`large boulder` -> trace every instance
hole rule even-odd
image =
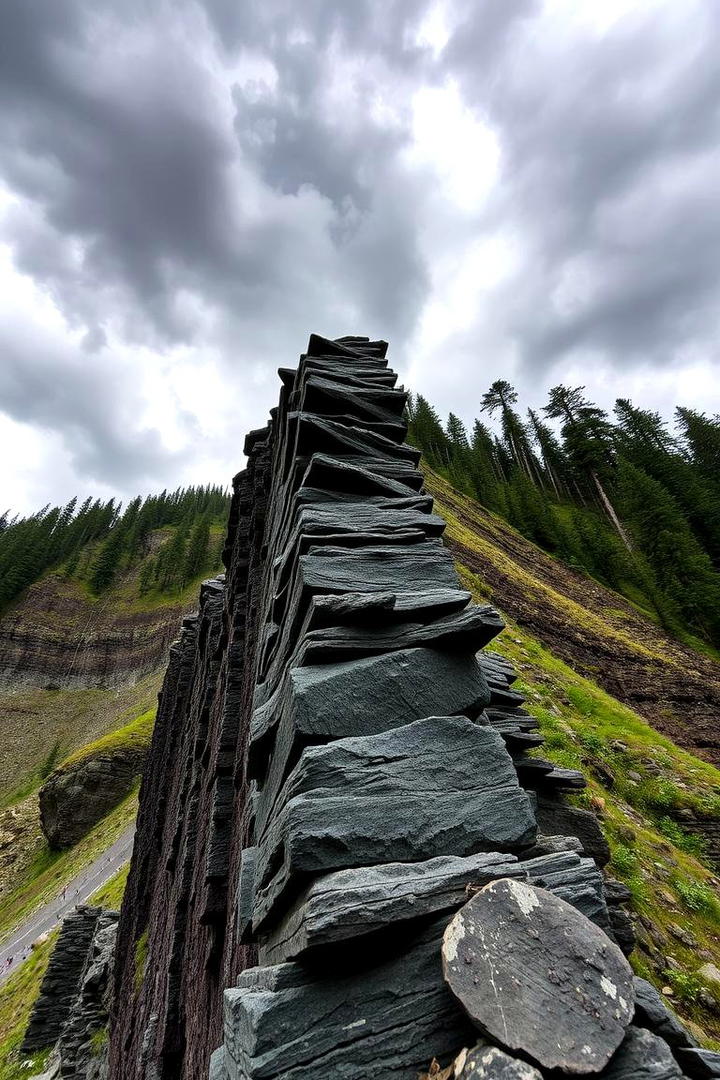
[[[40,789],[39,798],[42,829],[51,847],[60,848],[72,846],[127,796],[142,773],[147,752],[146,744],[139,743],[124,747],[117,747],[79,760],[52,773]]]
[[[501,879],[481,889],[456,915],[445,931],[442,949],[443,966],[446,982],[480,1030],[501,1046],[524,1055],[544,1068],[579,1074],[597,1072],[605,1066],[622,1041],[634,1011],[633,973],[621,952],[597,926],[569,904],[545,890],[511,879]]]

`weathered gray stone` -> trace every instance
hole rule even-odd
[[[585,854],[595,860],[600,867],[606,865],[610,858],[609,846],[595,815],[588,811],[568,806],[563,803],[539,797],[536,806],[536,816],[539,830],[545,834],[559,834],[575,836],[581,841]]]
[[[720,1077],[720,1053],[695,1047],[693,1048],[684,1048],[676,1050],[677,1058],[685,1074],[695,1080],[703,1080],[707,1078]]]
[[[481,886],[499,877],[525,877],[524,867],[512,856],[492,852],[465,857],[444,856],[418,863],[396,863],[338,871],[317,879],[298,899],[260,948],[260,963],[274,964],[303,956],[313,949],[370,934],[407,920],[455,908],[466,901],[468,886]]]
[[[585,1075],[603,1068],[622,1040],[633,1013],[634,997],[631,969],[618,948],[597,927],[568,904],[547,891],[506,878],[484,887],[457,913],[445,932],[443,943],[443,967],[448,984],[481,1030],[507,1049],[525,1054],[542,1067]]]
[[[225,991],[225,1038],[226,1064],[229,1080],[299,1080],[313,1074],[343,1080],[408,1080],[435,1056],[453,1056],[473,1039],[471,1026],[443,982],[440,960],[440,942],[445,919],[409,940],[396,940],[393,953],[369,958],[368,965],[350,970],[342,966],[314,973],[294,963],[247,970],[238,980],[238,988]]]
[[[228,1080],[228,1075],[225,1063],[225,1048],[222,1046],[213,1052],[210,1059],[209,1074],[209,1080]]]
[[[542,1080],[541,1073],[526,1062],[512,1057],[497,1047],[481,1043],[466,1054],[461,1071],[457,1073],[457,1067],[462,1057],[456,1062],[455,1080]]]
[[[316,740],[378,733],[440,711],[449,714],[481,709],[490,695],[476,657],[452,655],[425,648],[415,648],[343,663],[290,669],[282,687],[252,714],[249,765],[252,777],[262,775],[268,752],[268,744],[279,725],[275,754],[281,754],[286,743],[292,745],[296,739]]]
[[[636,1001],[635,1024],[649,1029],[661,1037],[673,1048],[696,1046],[695,1041],[668,1007],[660,993],[648,981],[636,976],[634,982]]]
[[[511,762],[499,735],[462,717],[429,718],[379,735],[343,740],[325,746],[307,748],[283,789],[283,803],[258,845],[256,884],[266,892],[258,894],[255,928],[261,912],[263,919],[294,876],[323,873],[357,864],[366,865],[401,861],[412,862],[447,854],[464,856],[481,851],[515,851],[533,842],[536,830],[528,796],[519,786]],[[271,878],[278,864],[283,868],[274,883]]]
[[[486,683],[473,655],[459,656],[428,649],[410,649],[340,664],[290,669],[280,690],[252,715],[256,739],[251,751],[249,767],[252,775],[265,778],[257,800],[257,829],[263,831],[291,763],[305,744],[349,737],[379,734],[435,713],[450,714],[472,714],[482,707],[488,693]],[[272,744],[272,729],[277,722],[278,731]],[[266,757],[271,744],[273,753],[268,766]]]
[[[617,1052],[608,1066],[600,1075],[607,1080],[676,1080],[683,1075],[668,1046],[663,1040],[644,1029],[631,1027]]]

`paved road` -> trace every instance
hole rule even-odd
[[[0,947],[0,984],[16,969],[29,952],[31,944],[41,935],[55,928],[68,913],[78,904],[86,902],[91,895],[108,881],[131,857],[135,827],[133,823],[121,836],[92,863],[66,885],[64,900],[60,893],[51,901],[31,914]],[[12,956],[12,964],[8,967],[8,960]]]

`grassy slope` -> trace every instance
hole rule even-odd
[[[48,1057],[48,1052],[42,1052],[29,1059],[33,1065],[32,1070],[26,1064],[27,1059],[20,1058],[18,1051],[33,1005],[35,1001],[57,937],[57,932],[53,932],[46,941],[32,951],[25,963],[12,975],[0,989],[0,1080],[19,1080],[41,1070]],[[124,867],[104,886],[91,896],[90,903],[113,909],[119,909],[128,874],[128,867]]]
[[[75,846],[62,852],[51,851],[45,843],[41,843],[29,866],[15,880],[13,889],[0,899],[0,940],[5,938],[32,911],[57,895],[65,884],[88,865],[116,840],[134,819],[137,811],[137,791],[129,796]]]
[[[88,689],[46,690],[31,687],[0,691],[0,723],[3,733],[3,751],[0,772],[0,807],[19,803],[38,788],[42,782],[62,760],[108,733],[122,727],[155,706],[163,675],[161,670],[143,677],[134,685],[115,690]]]
[[[667,636],[657,624],[632,603],[587,576],[562,564],[522,537],[503,520],[452,489],[446,480],[426,469],[428,490],[436,497],[437,510],[447,520],[446,541],[458,561],[477,574],[483,585],[482,593],[575,670],[598,682],[606,691],[633,708],[676,743],[720,767],[720,730],[715,719],[720,711],[720,666],[713,658]]]
[[[710,659],[682,651],[628,602],[555,562],[481,507],[455,492],[445,481],[428,470],[428,487],[436,497],[436,508],[448,523],[446,539],[454,554],[460,577],[479,603],[491,600],[501,611],[508,627],[492,646],[509,658],[521,675],[517,686],[527,697],[527,709],[538,717],[546,743],[540,753],[567,767],[581,769],[589,779],[588,790],[573,800],[598,814],[612,848],[611,874],[627,883],[632,893],[632,916],[639,942],[632,961],[637,972],[657,984],[685,1021],[696,1025],[705,1042],[720,1047],[719,987],[705,983],[696,970],[708,960],[720,967],[720,902],[717,897],[718,882],[701,841],[678,822],[684,809],[713,817],[720,816],[720,769],[678,746],[637,712],[604,690],[592,675],[605,676],[586,662],[593,648],[604,649],[605,657],[635,664],[634,673],[645,671],[650,682],[656,666],[688,665],[688,653],[700,674],[717,679],[717,668]],[[513,608],[521,613],[522,625],[510,618],[503,604],[504,584],[513,587]],[[528,629],[548,625],[554,629],[546,643]],[[578,637],[579,663],[573,663],[574,632]],[[557,640],[569,663],[565,662],[551,646]],[[688,937],[684,943],[674,932],[679,927]]]

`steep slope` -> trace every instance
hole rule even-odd
[[[210,531],[212,560],[181,589],[142,591],[142,570],[158,551],[171,544],[176,531],[169,527],[151,534],[145,555],[131,564],[106,591],[94,596],[82,575],[67,576],[62,567],[47,572],[0,615],[0,719],[5,740],[0,759],[0,802],[15,801],[38,785],[65,757],[154,707],[169,646],[177,634],[181,618],[194,607],[198,585],[207,572],[216,571],[223,528],[215,524]],[[83,564],[92,563],[93,546],[83,552]]]
[[[520,535],[502,519],[456,491],[441,476],[426,467],[426,483],[447,523],[445,538],[458,561],[482,578],[485,597],[537,638],[577,672],[588,676],[614,697],[635,710],[678,745],[715,764],[720,764],[720,667],[714,660],[672,639],[626,599],[548,555]]]

